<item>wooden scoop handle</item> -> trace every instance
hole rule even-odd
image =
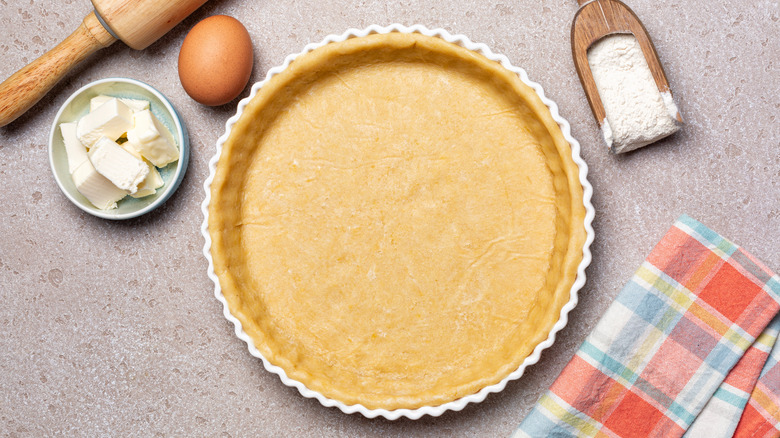
[[[0,127],[8,124],[20,116],[36,103],[58,82],[74,67],[88,56],[98,50],[112,44],[116,39],[102,26],[94,12],[85,17],[79,28],[54,48],[17,72],[0,84]]]

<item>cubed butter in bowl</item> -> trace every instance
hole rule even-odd
[[[189,139],[183,121],[166,97],[149,85],[130,78],[108,78],[93,82],[81,88],[68,98],[55,117],[49,137],[49,159],[55,179],[65,196],[83,211],[102,218],[119,220],[137,217],[151,211],[169,199],[180,184],[185,174],[189,158]]]

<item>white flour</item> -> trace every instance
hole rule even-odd
[[[596,42],[588,51],[588,61],[606,113],[606,118],[601,124],[604,139],[613,153],[627,152],[654,142],[679,130],[678,110],[669,91],[661,93],[657,87],[639,44],[633,35],[618,34],[608,36]]]

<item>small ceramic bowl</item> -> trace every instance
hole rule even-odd
[[[66,197],[82,210],[97,217],[115,220],[135,218],[153,210],[168,200],[178,187],[184,177],[189,159],[189,141],[186,128],[182,120],[172,105],[163,94],[147,84],[134,79],[124,78],[106,78],[87,84],[69,97],[57,113],[51,128],[49,139],[49,160],[55,180]],[[90,99],[101,94],[116,97],[148,100],[150,104],[150,109],[154,116],[171,131],[179,149],[179,160],[158,170],[165,184],[153,195],[137,199],[129,196],[118,202],[117,208],[109,210],[100,210],[90,203],[76,188],[69,171],[66,151],[59,127],[61,123],[76,121],[89,112]]]

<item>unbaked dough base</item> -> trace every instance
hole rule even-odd
[[[215,270],[232,314],[237,317],[264,357],[309,388],[349,405],[359,403],[371,409],[413,408],[446,403],[498,382],[517,368],[538,343],[546,339],[569,296],[584,242],[582,191],[568,144],[538,96],[511,72],[479,55],[441,40],[417,34],[390,33],[332,43],[296,59],[291,66],[264,85],[233,128],[220,157],[209,207],[209,226]]]

